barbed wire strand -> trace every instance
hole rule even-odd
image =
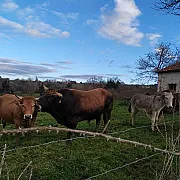
[[[90,137],[94,137],[92,136],[88,136],[84,137],[78,137],[69,139],[61,140],[52,141],[44,143],[34,145],[21,147],[8,150],[6,150],[6,152],[10,152],[21,149],[25,149],[37,147],[42,146],[53,144],[53,143],[64,142],[71,140],[82,139]],[[0,152],[2,152],[1,150]]]
[[[151,125],[147,125],[145,126],[141,126],[133,128],[131,128],[124,130],[115,132],[109,133],[108,134],[112,135],[120,133],[128,132],[129,131],[143,128],[151,127]],[[174,122],[179,122],[179,120],[176,121],[172,120],[174,121],[170,121],[163,123],[158,124],[158,125],[162,125],[167,124]]]
[[[24,149],[36,147],[40,146],[47,145],[60,142],[65,142],[71,140],[82,139],[92,137],[96,137],[94,136],[87,136],[83,137],[78,137],[70,139],[61,140],[53,141],[49,142],[36,145],[23,147],[11,149],[12,150],[6,150],[6,152],[9,152],[14,151],[20,149]],[[162,154],[160,153],[156,153],[156,154],[143,158],[137,160],[130,163],[124,165],[120,167],[117,167],[113,169],[109,170],[105,172],[91,177],[87,179],[87,180],[103,175],[119,169],[121,169],[132,164],[134,164],[138,162],[143,160],[148,159],[159,154]],[[129,130],[119,131],[121,133],[123,133],[131,130],[147,127],[151,126],[150,125],[148,126],[144,126],[133,128],[127,129]],[[170,123],[175,121],[171,121],[170,122],[166,122],[166,123]],[[115,133],[119,133],[117,132],[115,132]],[[110,132],[109,134],[111,134]]]
[[[55,131],[60,132],[58,131],[64,132],[68,132],[80,134],[93,136],[101,137],[107,139],[107,141],[114,141],[118,143],[125,143],[132,144],[136,146],[140,146],[142,147],[151,149],[155,151],[159,151],[164,153],[167,154],[172,154],[178,156],[180,156],[180,152],[176,152],[165,149],[161,149],[151,145],[152,144],[147,144],[135,141],[119,138],[118,138],[108,135],[100,133],[96,133],[87,131],[80,130],[76,130],[64,128],[52,127],[33,127],[35,128],[30,128],[18,129],[2,131],[1,130],[0,134],[17,133],[16,134],[18,133],[38,131]]]
[[[162,153],[158,153],[151,155],[147,157],[142,158],[134,161],[126,164],[122,166],[111,169],[103,173],[92,176],[84,180],[90,180],[97,177],[104,175],[113,171],[115,171],[119,169],[121,169],[125,167],[136,163],[147,159],[151,158],[160,154]]]
[[[62,142],[66,142],[70,140],[82,139],[91,137],[92,138],[96,136],[86,136],[84,137],[78,137],[69,139],[61,140],[52,141],[45,143],[38,144],[36,145],[21,147],[8,150],[6,150],[6,152],[10,152],[21,149],[25,149],[32,148],[36,147],[43,146],[55,143]],[[129,132],[127,131],[139,129],[149,127],[152,125],[148,125],[146,126],[141,126],[134,128],[130,128],[126,130],[114,132],[112,133],[107,133],[110,135],[115,134]],[[173,122],[179,122],[177,121],[171,121],[164,123],[167,124]],[[164,124],[162,123],[158,125]],[[1,152],[2,152],[4,151],[0,151]]]

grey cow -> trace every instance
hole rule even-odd
[[[147,114],[152,114],[151,119],[152,124],[151,125],[152,131],[154,131],[155,122],[157,126],[157,123],[160,111],[166,106],[166,107],[170,108],[174,107],[172,105],[173,101],[173,97],[172,93],[168,91],[164,91],[161,95],[150,95],[138,94],[134,95],[131,99],[129,108],[129,112],[131,112],[131,121],[133,126],[134,124],[134,120],[135,116],[138,112],[140,110],[144,110]]]

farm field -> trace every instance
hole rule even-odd
[[[4,146],[6,143],[7,147],[5,154],[5,164],[2,169],[1,180],[14,179],[21,179],[44,180],[83,180],[87,179],[104,180],[142,180],[171,179],[175,180],[180,178],[180,160],[175,156],[166,155],[148,148],[141,147],[126,143],[120,143],[108,141],[106,139],[98,137],[80,137],[74,134],[72,144],[66,144],[66,132],[34,132],[24,136],[20,135],[19,137],[18,146],[15,145],[15,136],[11,135],[4,135],[0,137],[0,160],[2,159]],[[152,145],[158,148],[165,149],[167,145],[169,150],[173,148],[180,151],[178,140],[176,146],[173,146],[179,130],[178,125],[178,115],[173,116],[172,114],[165,114],[166,127],[161,120],[159,127],[161,133],[157,131],[152,132],[150,127],[151,123],[145,113],[139,113],[136,118],[134,127],[131,126],[130,121],[130,115],[128,111],[128,101],[115,101],[110,124],[107,130],[107,134],[117,137]],[[37,119],[36,126],[54,126],[63,127],[65,126],[58,125],[54,119],[47,113],[39,113]],[[89,131],[95,131],[95,121],[91,121],[89,125],[86,121],[79,123],[77,129]],[[103,124],[101,121],[100,133],[103,129]],[[9,125],[6,129],[10,129],[13,127]],[[25,169],[29,163],[31,164]]]

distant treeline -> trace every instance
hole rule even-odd
[[[41,96],[43,92],[43,84],[47,86],[49,88],[58,89],[56,90],[63,88],[70,88],[82,90],[88,90],[96,88],[105,88],[109,90],[109,91],[113,93],[115,99],[120,99],[125,98],[129,99],[130,97],[136,93],[147,93],[152,94],[156,93],[157,89],[157,85],[127,85],[118,81],[111,79],[109,81],[105,82],[96,82],[78,83],[75,81],[60,82],[53,80],[39,81],[37,78],[36,80],[28,79],[27,80],[21,79],[10,80],[9,78],[1,78],[0,76],[0,92],[1,94],[10,93],[17,93],[30,94],[39,93]]]
[[[98,87],[108,88],[112,88],[117,89],[120,83],[121,85],[122,83],[115,78],[114,79],[110,79],[106,82],[102,81],[98,82],[99,81],[83,83],[78,83],[75,81],[60,82],[58,81],[53,80],[39,81],[38,79],[34,80],[30,79],[30,78],[26,80],[24,79],[19,79],[11,80],[8,78],[1,78],[0,76],[0,92],[6,93],[19,92],[27,93],[28,92],[35,92],[33,93],[40,92],[41,90],[43,82],[46,86],[56,89],[65,88],[73,88],[75,86],[74,88],[78,89],[90,89]]]

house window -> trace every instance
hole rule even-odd
[[[173,90],[176,91],[176,84],[169,84],[169,90]]]

